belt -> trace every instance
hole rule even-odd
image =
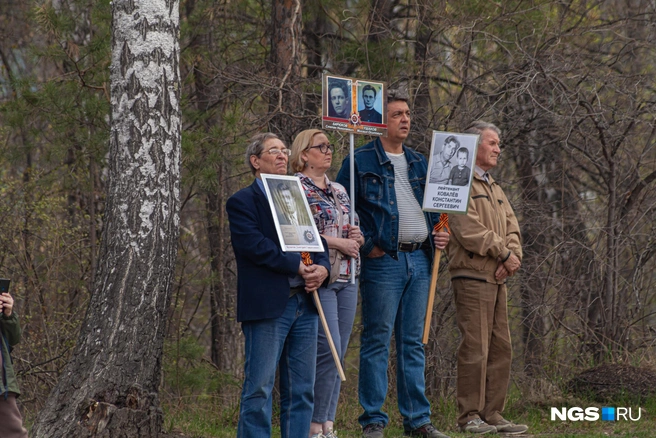
[[[399,242],[397,250],[400,252],[412,252],[419,249],[423,246],[424,242]]]

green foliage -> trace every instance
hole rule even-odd
[[[222,431],[227,427],[233,427],[238,417],[238,396],[241,384],[232,376],[217,370],[215,366],[204,358],[206,347],[193,337],[187,336],[176,340],[168,340],[165,345],[163,365],[164,382],[163,389],[163,406],[166,413],[165,427],[169,430],[182,430],[198,436],[225,436]]]
[[[99,236],[103,203],[102,181],[99,173],[107,150],[109,113],[108,90],[110,39],[109,2],[99,2],[91,9],[88,2],[72,1],[57,10],[48,1],[29,11],[29,2],[12,8],[13,16],[18,19],[14,29],[3,29],[3,35],[11,35],[3,49],[3,68],[0,72],[3,94],[0,104],[0,122],[3,138],[0,148],[0,258],[0,274],[12,278],[12,286],[24,331],[23,339],[15,353],[23,393],[28,394],[25,415],[31,419],[42,404],[73,349],[88,302],[97,237],[92,241],[92,227]]]
[[[216,392],[222,383],[226,383],[224,377],[210,364],[202,359],[205,352],[205,346],[201,345],[195,338],[185,337],[176,341],[170,340],[166,342],[164,357],[164,381],[167,388],[174,393],[182,397],[191,396],[204,397],[211,393]]]
[[[609,2],[527,0],[497,1],[387,2],[323,0],[303,3],[303,73],[294,89],[303,95],[303,106],[290,113],[305,128],[320,126],[320,114],[309,103],[321,95],[320,72],[387,81],[390,85],[407,87],[413,108],[412,146],[427,153],[432,129],[458,130],[479,117],[500,124],[506,146],[498,175],[520,217],[528,258],[510,291],[516,368],[522,370],[530,317],[545,325],[537,336],[544,349],[540,356],[541,380],[521,376],[509,399],[509,417],[528,422],[536,433],[643,434],[642,429],[627,433],[621,425],[555,425],[545,418],[546,407],[524,402],[535,384],[535,395],[547,401],[574,369],[619,356],[637,364],[653,359],[654,263],[656,227],[653,136],[654,100],[653,5]],[[64,2],[16,3],[11,10],[19,25],[0,15],[3,39],[0,84],[0,274],[12,277],[26,332],[18,366],[28,398],[28,415],[37,411],[70,353],[92,288],[94,233],[101,233],[109,126],[109,70],[111,50],[111,2],[72,0]],[[249,136],[267,129],[270,115],[267,93],[279,85],[268,73],[271,2],[251,1],[181,1],[182,150],[182,232],[174,301],[165,358],[163,391],[169,430],[181,427],[198,436],[234,436],[240,379],[210,364],[209,295],[235,297],[235,270],[223,209],[226,198],[252,180],[242,155]],[[436,362],[430,372],[452,376],[458,337],[451,309],[445,306],[440,337],[427,353]],[[359,436],[356,374],[345,387],[339,410],[340,437]],[[453,377],[446,377],[442,388],[429,388],[432,394],[447,392],[448,399],[434,401],[435,423],[454,435]],[[330,131],[329,138],[337,145],[331,177],[348,152],[348,135]],[[607,299],[598,293],[611,283],[616,313],[594,315],[593,306]],[[218,227],[222,237],[212,248],[207,236],[210,225]],[[401,435],[400,418],[392,417],[391,433]],[[235,327],[233,308],[219,315]],[[309,51],[317,50],[319,65],[308,65]],[[216,200],[216,211],[206,212],[208,198]],[[449,284],[445,278],[441,296],[449,300]],[[368,137],[356,136],[356,147],[372,140]],[[307,36],[316,32],[318,46],[311,45]],[[607,247],[614,238],[619,248],[615,254]],[[211,255],[223,264],[212,271]],[[396,411],[393,395],[385,408]]]

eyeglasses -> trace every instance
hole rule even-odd
[[[272,148],[270,149],[261,153],[267,152],[272,155],[277,156],[280,154],[287,155],[285,156],[290,156],[291,154],[291,150],[286,148],[282,149],[274,148]]]
[[[318,145],[312,146],[308,149],[317,148],[324,154],[327,154],[329,150],[331,153],[334,152],[334,145],[332,144],[325,143]]]

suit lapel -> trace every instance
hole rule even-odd
[[[268,209],[269,209],[268,200],[266,194],[260,187],[256,179],[251,186],[252,191],[253,189],[255,200],[261,205],[259,206],[264,206]]]
[[[256,209],[266,216],[270,222],[273,226],[273,218],[268,200],[266,194],[260,187],[256,179],[251,186],[253,192],[254,200],[256,204]]]

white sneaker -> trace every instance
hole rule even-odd
[[[484,434],[492,432],[493,433],[497,432],[497,428],[494,426],[488,424],[479,418],[475,418],[475,419],[468,422],[464,425],[458,427],[459,431],[461,432],[477,434]]]

